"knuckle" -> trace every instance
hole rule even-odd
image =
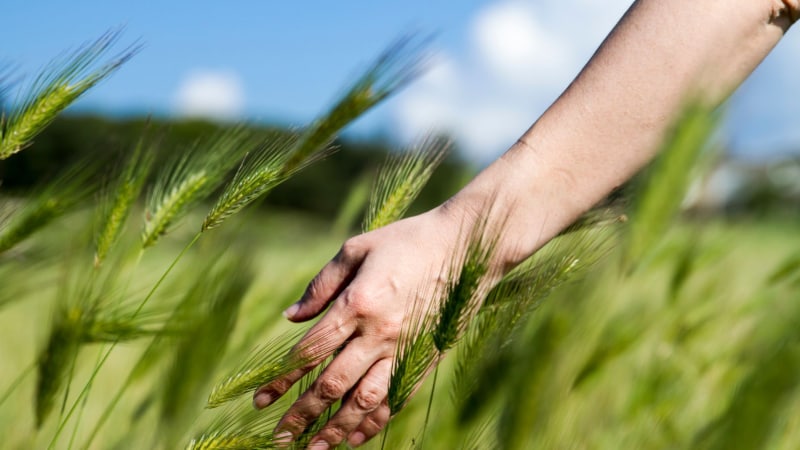
[[[315,350],[313,346],[304,346],[296,347],[292,353],[292,359],[301,362],[305,362],[312,363],[316,354]]]
[[[366,411],[373,411],[380,405],[383,396],[374,388],[361,388],[356,391],[353,397],[354,402],[359,409]]]
[[[347,387],[345,383],[341,378],[334,376],[328,376],[317,380],[316,393],[321,400],[331,403],[340,398],[346,393]]]
[[[288,391],[291,387],[293,383],[286,379],[281,378],[274,381],[268,384],[262,391],[266,392],[272,395],[282,395]]]
[[[343,244],[337,257],[337,259],[344,261],[350,261],[355,258],[361,253],[363,246],[361,242],[358,237],[354,237],[346,240]]]
[[[391,319],[385,321],[382,325],[382,334],[388,338],[392,339],[392,343],[394,343],[394,338],[398,337],[401,333],[403,324],[402,319]]]
[[[339,425],[328,425],[323,428],[318,434],[327,442],[331,444],[336,445],[344,441],[347,436],[347,432]]]
[[[296,435],[301,432],[305,429],[308,422],[305,416],[301,414],[294,412],[289,412],[280,420],[279,428],[285,430],[289,431]]]
[[[348,289],[344,294],[344,300],[348,308],[355,312],[358,315],[363,315],[367,314],[371,311],[373,302],[372,296],[368,290],[362,287],[352,289]]]
[[[383,420],[383,417],[379,417],[373,414],[366,416],[360,425],[360,429],[365,432],[366,435],[373,436],[379,432],[388,422],[388,420]]]

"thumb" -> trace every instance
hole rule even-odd
[[[341,293],[354,277],[367,252],[365,247],[359,244],[356,237],[345,242],[337,254],[314,278],[309,284],[300,300],[293,304],[283,312],[284,317],[294,322],[303,322],[315,317],[324,310],[327,305]]]

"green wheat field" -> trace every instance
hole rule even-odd
[[[334,220],[262,204],[273,189],[330,155],[333,138],[351,122],[413,79],[424,53],[419,42],[406,37],[390,47],[314,121],[289,133],[267,132],[244,124],[227,126],[161,161],[163,142],[147,129],[113,163],[80,161],[22,195],[0,191],[0,447],[10,449],[276,449],[271,432],[284,410],[313,379],[314,371],[275,405],[258,413],[250,406],[254,389],[318,357],[291,346],[309,325],[290,324],[279,313],[300,297],[308,282],[350,235],[402,219],[445,158],[449,144],[437,137],[426,138],[356,181]],[[796,216],[734,221],[719,217],[688,217],[680,206],[692,181],[707,168],[718,113],[690,104],[664,143],[662,154],[621,192],[596,207],[481,297],[495,241],[503,235],[482,223],[465,235],[463,254],[453,255],[448,280],[432,310],[416,313],[405,326],[397,351],[387,400],[394,416],[386,431],[364,446],[373,449],[797,449],[800,442],[800,235]],[[131,48],[112,54],[119,35],[110,33],[46,67],[7,108],[0,124],[0,160],[38,150],[31,142],[73,101],[119,68],[139,50]],[[314,424],[293,446],[301,449],[323,422]]]

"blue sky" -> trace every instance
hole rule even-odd
[[[484,162],[498,155],[525,130],[570,81],[631,2],[624,0],[582,0],[567,7],[557,0],[439,1],[234,1],[226,2],[174,1],[52,1],[18,0],[5,4],[0,19],[0,60],[13,65],[17,75],[35,74],[50,58],[95,38],[111,28],[125,26],[122,44],[142,40],[145,49],[116,74],[82,99],[76,108],[118,114],[198,115],[302,124],[328,105],[354,75],[395,38],[410,31],[435,32],[436,66],[418,82],[370,114],[354,128],[357,133],[389,135],[402,142],[439,127],[453,134],[471,158]],[[768,155],[789,147],[800,148],[800,106],[794,94],[800,61],[800,34],[792,32],[730,101],[726,129],[729,144],[739,155]]]

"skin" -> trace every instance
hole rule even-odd
[[[391,419],[386,401],[392,360],[404,318],[412,308],[429,304],[431,290],[445,279],[440,269],[461,247],[459,232],[482,218],[505,227],[493,263],[498,277],[526,258],[653,158],[667,130],[688,99],[698,98],[712,106],[719,103],[748,76],[800,16],[800,0],[643,0],[635,2],[567,90],[502,157],[488,167],[446,203],[425,213],[347,240],[337,255],[316,276],[301,299],[284,313],[289,320],[302,323],[328,310],[308,334],[326,333],[328,349],[347,343],[306,392],[287,411],[275,429],[281,441],[289,443],[338,399],[343,399],[342,407],[313,439],[310,448],[325,449],[343,442],[358,446],[376,435]],[[316,364],[312,364],[256,391],[254,405],[262,409],[277,399]]]

